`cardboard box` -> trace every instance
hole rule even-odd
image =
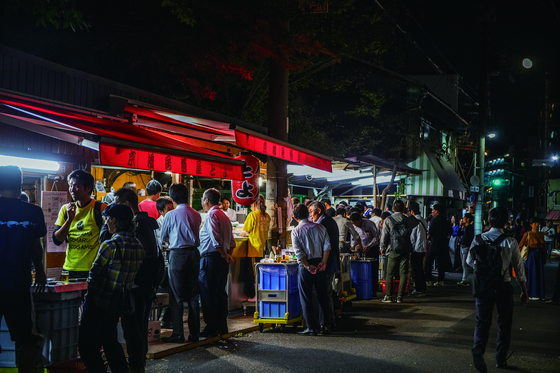
[[[148,326],[148,342],[156,342],[160,341],[161,325],[160,321],[149,321]]]
[[[169,305],[169,294],[167,293],[156,293],[157,301],[156,303],[152,303],[152,307],[160,306],[164,306]]]

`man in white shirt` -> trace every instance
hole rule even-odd
[[[369,220],[375,223],[378,229],[379,228],[380,230],[380,223],[382,220],[381,216],[382,212],[381,209],[377,208],[374,208],[372,211],[372,216]]]
[[[546,226],[541,229],[542,234],[543,232],[545,243],[545,248],[547,252],[547,258],[549,262],[551,258],[551,253],[554,246],[555,233],[556,233],[554,228],[553,226],[553,222],[549,220],[546,221]]]
[[[308,220],[309,212],[306,205],[298,204],[294,209],[294,217],[298,222],[298,226],[291,231],[292,243],[296,253],[296,257],[299,264],[298,281],[298,286],[302,305],[303,315],[307,325],[307,329],[299,333],[301,335],[316,336],[320,326],[314,316],[314,309],[312,300],[313,286],[315,288],[321,308],[325,310],[329,308],[325,271],[331,248],[329,237],[325,228],[323,225],[314,223]]]
[[[521,289],[521,303],[525,306],[528,302],[528,295],[526,287],[526,280],[524,267],[517,241],[512,237],[505,237],[498,246],[502,248],[501,254],[502,262],[503,286],[496,290],[492,296],[475,298],[476,310],[476,324],[474,336],[473,355],[473,362],[476,369],[481,372],[487,371],[483,356],[485,352],[490,330],[494,305],[496,305],[498,313],[497,321],[498,329],[496,355],[496,368],[507,368],[506,359],[511,340],[511,331],[513,315],[513,288],[511,284],[511,278],[510,267],[513,266]],[[507,221],[508,213],[506,208],[496,207],[489,211],[488,215],[491,227],[489,231],[475,237],[471,245],[467,259],[467,265],[475,267],[473,248],[479,245],[479,236],[487,242],[493,242],[503,235],[503,228]]]
[[[336,214],[333,219],[337,224],[339,231],[339,247],[340,253],[348,253],[350,250],[350,243],[346,239],[349,231],[351,236],[357,243],[360,242],[360,237],[356,231],[354,227],[350,221],[346,216],[346,210],[343,208],[339,208],[336,210]]]
[[[223,211],[226,215],[229,218],[230,222],[236,222],[237,220],[236,211],[230,208],[230,203],[229,199],[224,197],[222,200],[222,209]]]

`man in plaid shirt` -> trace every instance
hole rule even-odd
[[[144,251],[139,241],[133,235],[133,213],[129,206],[114,204],[107,208],[103,213],[107,226],[113,235],[111,239],[102,243],[97,256],[90,271],[88,279],[88,291],[84,304],[79,336],[79,348],[81,357],[89,372],[107,372],[100,353],[102,346],[112,372],[119,373],[128,371],[126,359],[122,348],[117,339],[117,325],[121,311],[123,288],[131,289],[136,274],[144,257]]]

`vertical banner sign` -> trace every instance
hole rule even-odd
[[[52,238],[59,212],[62,206],[68,203],[68,193],[65,191],[42,191],[41,198],[41,202],[47,228],[47,233],[46,237],[47,241],[47,252],[66,252],[66,242],[64,242],[59,246],[55,245]]]
[[[233,198],[237,204],[245,207],[250,206],[255,202],[259,192],[258,180],[260,173],[260,168],[258,159],[252,155],[243,154],[234,158],[245,161],[245,166],[243,166],[243,174],[244,180],[241,181],[237,180],[232,180],[232,192]]]

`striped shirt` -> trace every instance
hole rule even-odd
[[[102,311],[117,310],[121,299],[119,292],[122,292],[123,286],[130,290],[136,274],[141,265],[145,255],[142,246],[139,241],[135,238],[133,233],[125,232],[118,232],[113,235],[112,238],[102,243],[96,258],[90,271],[88,279],[88,299],[94,302]],[[115,251],[120,249],[120,254]]]

